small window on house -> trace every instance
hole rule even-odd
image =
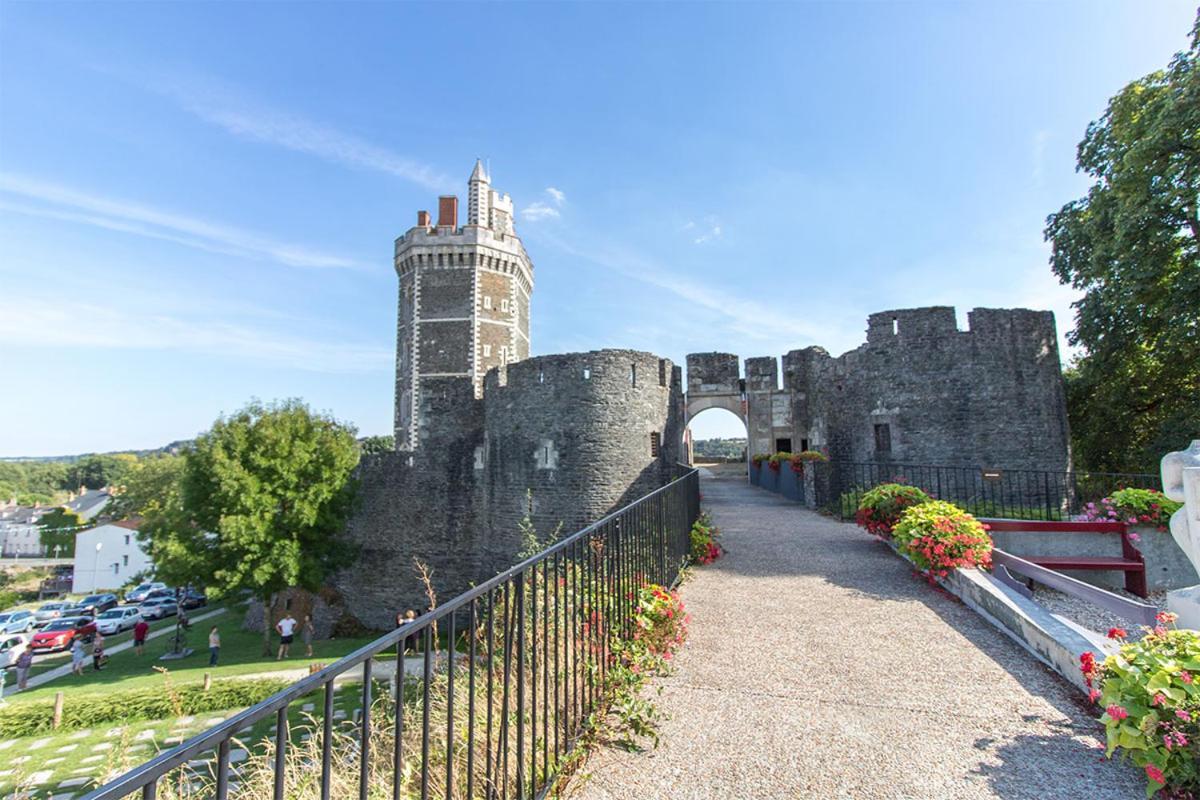
[[[583,380],[590,380],[590,368],[585,367],[583,370]]]
[[[630,376],[631,386],[636,387],[637,385],[637,369],[636,364],[631,364],[630,371]]]
[[[890,424],[886,423],[874,424],[875,448],[877,452],[891,452],[891,443]]]
[[[124,542],[127,547],[130,543],[130,535],[126,534],[124,537]]]
[[[123,559],[123,565],[128,567],[129,563],[129,556],[124,554]]]
[[[650,442],[651,456],[655,458],[659,456],[661,448],[661,432],[655,431],[650,433]]]
[[[492,309],[492,298],[489,296],[484,296],[483,301],[483,308],[487,310]]]
[[[484,357],[491,357],[491,344],[483,344],[482,347],[482,353]]]

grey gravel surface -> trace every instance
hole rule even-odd
[[[1112,627],[1120,627],[1126,630],[1130,640],[1140,639],[1145,631],[1137,625],[1090,602],[1041,585],[1035,585],[1033,591],[1033,599],[1052,613],[1069,619],[1078,624],[1103,635]],[[1157,606],[1161,610],[1166,610],[1166,590],[1149,592],[1147,598],[1138,597],[1121,589],[1112,589],[1113,592],[1133,600]]]
[[[829,520],[736,478],[705,477],[703,502],[720,527],[727,556],[696,571],[681,593],[692,616],[689,640],[676,660],[676,673],[656,681],[665,720],[658,749],[635,753],[603,747],[573,780],[568,796],[594,800],[713,798],[1082,798],[1138,798],[1145,794],[1139,773],[1125,763],[1102,759],[1102,729],[1073,688],[955,599],[930,587],[886,547],[850,525]]]

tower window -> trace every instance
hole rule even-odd
[[[891,452],[891,443],[890,424],[886,423],[874,425],[875,448],[877,452]]]
[[[486,310],[492,310],[492,300],[491,296],[484,296],[483,301],[483,308]]]
[[[491,345],[489,344],[482,345],[483,357],[491,357]]]
[[[892,331],[893,335],[898,335],[898,320],[895,316],[892,319]]]
[[[650,433],[650,442],[651,456],[656,458],[660,455],[661,445],[661,432],[655,431]]]
[[[505,298],[501,298],[501,312],[509,312],[509,301]]]
[[[637,385],[637,369],[636,364],[631,364],[630,371],[630,376],[631,386],[636,387]]]
[[[499,359],[502,364],[508,363],[508,347],[502,345],[500,348]]]
[[[590,368],[586,367],[583,370],[583,380],[590,380]]]

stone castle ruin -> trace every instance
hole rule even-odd
[[[736,354],[689,354],[686,394],[679,366],[650,353],[622,349],[530,357],[530,300],[534,283],[534,267],[514,229],[512,200],[494,190],[480,162],[470,176],[467,221],[459,226],[457,197],[439,197],[437,224],[422,210],[415,225],[395,241],[395,266],[399,279],[394,452],[365,457],[359,469],[361,506],[344,534],[361,555],[333,581],[351,615],[370,627],[390,627],[398,610],[427,607],[415,569],[415,558],[429,566],[438,595],[446,599],[516,563],[527,543],[520,529],[526,519],[545,543],[556,530],[568,534],[667,482],[676,472],[687,422],[706,408],[727,408],[746,422],[751,453],[820,448],[835,459],[1068,469],[1067,423],[1053,316],[1050,312],[978,309],[969,313],[970,331],[958,331],[952,307],[889,311],[870,315],[866,344],[835,359],[818,346],[785,354],[781,384],[776,358],[746,358],[744,378]]]

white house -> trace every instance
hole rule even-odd
[[[152,563],[140,546],[136,536],[138,521],[124,520],[98,526],[78,533],[76,537],[72,593],[89,593],[119,589],[134,575],[152,569]]]

